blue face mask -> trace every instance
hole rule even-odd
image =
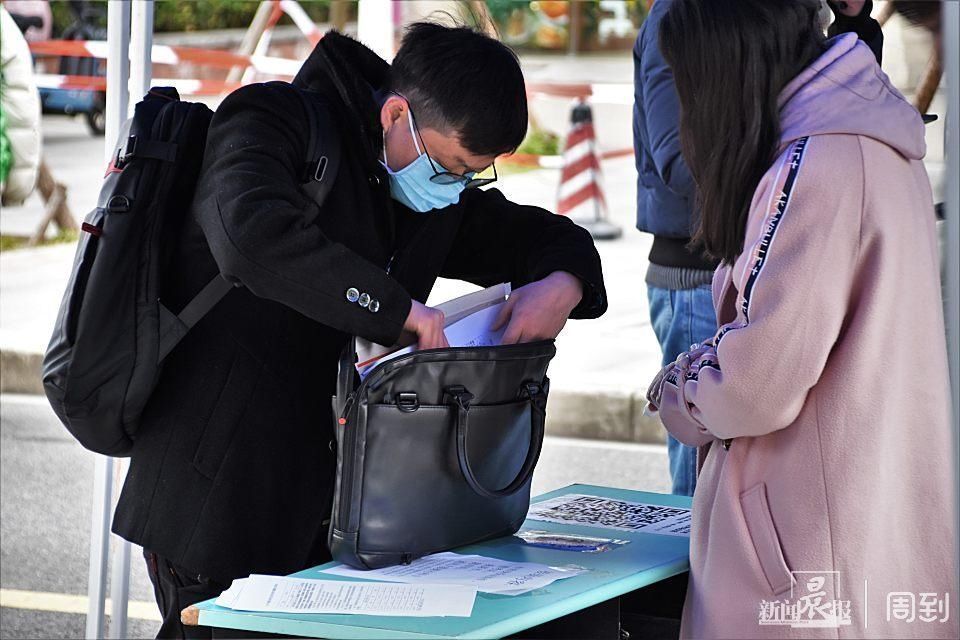
[[[384,159],[381,163],[389,174],[391,197],[416,212],[426,212],[436,209],[442,209],[458,202],[466,184],[459,182],[448,184],[437,184],[430,180],[436,174],[427,155],[420,147],[410,113],[408,109],[408,122],[411,134],[419,157],[398,172],[393,170],[386,164],[386,145],[384,137]]]

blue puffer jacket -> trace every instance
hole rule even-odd
[[[680,151],[679,128],[680,109],[672,74],[659,49],[658,36],[660,22],[670,6],[670,0],[656,0],[641,27],[633,50],[635,99],[633,118],[634,149],[637,174],[637,228],[655,235],[676,238],[689,238],[693,230],[694,183]]]

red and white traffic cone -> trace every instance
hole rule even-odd
[[[562,158],[563,164],[559,189],[557,212],[570,218],[579,225],[587,229],[593,238],[598,240],[615,239],[621,236],[621,229],[607,220],[606,202],[603,194],[601,165],[596,150],[596,144],[591,107],[581,99],[573,109],[571,117],[572,128],[567,137]]]

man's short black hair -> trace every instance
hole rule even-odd
[[[521,143],[526,133],[528,118],[525,84],[517,57],[510,48],[489,36],[467,27],[449,27],[429,22],[417,22],[408,27],[391,67],[389,88],[408,99],[418,126],[455,133],[464,147],[475,155],[495,155],[514,151]]]

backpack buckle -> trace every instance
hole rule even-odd
[[[320,182],[323,180],[328,164],[329,164],[327,156],[321,156],[318,161],[315,169],[313,173],[313,180],[316,182]]]
[[[114,166],[119,169],[123,167],[127,162],[135,156],[137,144],[137,136],[131,134],[122,148],[118,149]]]
[[[327,169],[330,163],[328,158],[325,154],[315,161],[309,160],[304,163],[301,175],[301,183],[305,184],[322,182],[326,174]]]

